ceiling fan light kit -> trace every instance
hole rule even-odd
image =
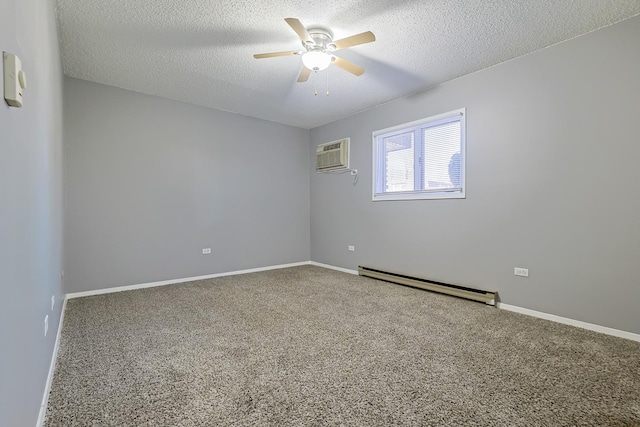
[[[332,59],[331,56],[324,52],[317,50],[306,52],[302,55],[302,61],[304,66],[310,70],[315,71],[321,71],[326,69],[330,64]]]
[[[277,52],[261,54],[255,54],[254,58],[259,59],[283,56],[301,55],[303,66],[302,70],[297,81],[302,83],[307,81],[311,71],[321,71],[327,69],[332,63],[356,76],[362,75],[365,70],[357,65],[338,57],[333,54],[334,51],[359,45],[375,41],[375,37],[373,33],[369,31],[335,41],[333,39],[333,34],[329,29],[321,27],[305,28],[299,20],[295,18],[286,18],[285,20],[301,39],[304,51],[293,51]]]

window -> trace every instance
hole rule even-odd
[[[374,155],[373,200],[439,199],[444,198],[465,198],[465,108],[455,111],[413,122],[374,132],[373,137]]]

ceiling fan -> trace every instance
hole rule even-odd
[[[357,76],[363,75],[365,69],[359,66],[334,55],[333,52],[339,50],[375,41],[375,37],[373,33],[369,31],[358,34],[338,40],[333,41],[333,34],[329,29],[322,27],[305,28],[301,22],[295,18],[286,18],[285,20],[297,34],[301,39],[304,50],[278,52],[259,54],[255,54],[254,58],[259,59],[283,56],[302,55],[303,67],[297,81],[302,82],[307,81],[312,71],[320,71],[326,69],[331,63]]]

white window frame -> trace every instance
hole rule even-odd
[[[372,158],[373,162],[372,169],[373,173],[372,186],[372,201],[404,200],[441,199],[462,199],[466,198],[466,124],[466,109],[462,108],[453,111],[406,123],[373,132],[372,137]],[[461,190],[423,190],[388,192],[383,192],[377,193],[377,185],[379,181],[382,183],[384,172],[378,170],[378,160],[382,153],[382,144],[379,144],[378,137],[390,134],[413,130],[453,118],[459,116],[460,118],[461,131],[460,152],[460,174]],[[421,142],[421,135],[420,139],[416,140],[416,146]],[[415,132],[419,134],[422,132]]]

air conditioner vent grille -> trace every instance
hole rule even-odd
[[[342,169],[349,169],[349,138],[339,140],[319,145],[316,151],[316,171],[320,172],[324,171]]]

